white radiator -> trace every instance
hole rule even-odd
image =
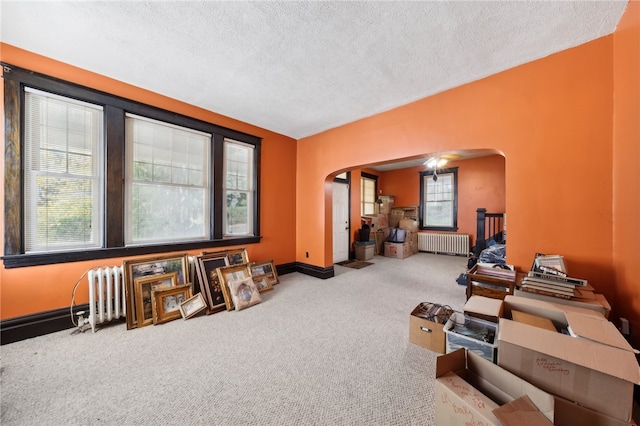
[[[422,232],[418,234],[418,250],[426,252],[440,253],[460,255],[468,256],[470,249],[470,240],[468,234],[452,233],[426,233]]]
[[[112,267],[104,267],[91,269],[87,274],[89,290],[89,315],[88,320],[94,334],[96,330],[96,325],[111,321],[120,318],[125,317],[126,313],[125,288],[123,270],[122,266],[114,266]]]

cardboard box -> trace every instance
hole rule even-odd
[[[379,196],[378,199],[383,203],[380,206],[379,213],[388,215],[391,211],[391,210],[394,206],[394,196],[390,195],[386,195],[388,196]]]
[[[390,214],[388,218],[389,220],[389,227],[392,228],[397,228],[400,222],[404,217],[404,213],[401,211],[399,212]]]
[[[552,331],[556,332],[558,331],[555,327],[553,323],[550,319],[544,317],[514,310],[511,310],[512,319],[517,322],[520,322]]]
[[[482,296],[474,295],[468,299],[463,308],[463,312],[468,315],[472,316],[496,323],[503,314],[503,301],[500,299],[490,298]]]
[[[415,205],[411,206],[396,206],[392,208],[390,214],[395,215],[400,215],[405,218],[416,220],[419,216],[419,206]]]
[[[640,370],[633,351],[600,342],[602,340],[618,344],[616,336],[607,336],[611,331],[605,324],[607,319],[567,312],[565,317],[570,329],[577,329],[583,337],[574,337],[502,318],[499,322],[498,337],[498,364],[502,367],[546,391],[575,402],[600,413],[627,422],[631,420],[633,400],[633,386],[640,382]]]
[[[567,329],[569,319],[567,316],[577,315],[594,318],[601,322],[607,322],[603,315],[599,312],[583,308],[546,301],[512,295],[504,297],[503,306],[503,317],[512,319],[512,310],[516,310],[522,312],[550,319],[553,323],[557,330]],[[620,334],[620,343],[625,348],[631,350],[631,348]]]
[[[375,244],[374,254],[384,255],[384,244],[387,240],[390,232],[390,228],[382,228],[370,233],[370,241],[373,241]]]
[[[411,247],[409,242],[402,243],[398,243],[384,242],[384,253],[385,257],[389,257],[401,259],[408,257],[413,254],[411,251]]]
[[[528,396],[526,395],[516,399],[511,402],[493,410],[493,414],[500,420],[503,426],[520,426],[524,425],[531,426],[553,426],[552,422],[542,414]]]
[[[418,247],[417,243],[412,242],[408,242],[409,246],[409,249],[411,254],[415,254],[418,253]]]
[[[496,354],[498,345],[497,338],[497,332],[498,324],[460,313],[454,312],[444,326],[444,330],[446,337],[446,352],[449,353],[461,348],[465,348],[469,351],[481,356],[487,360],[495,363],[497,360]]]
[[[366,215],[361,218],[363,223],[365,222],[369,225],[372,232],[382,228],[386,228],[389,226],[387,214],[378,214],[376,215]]]
[[[555,297],[532,293],[516,289],[513,294],[517,296],[546,301],[559,304],[587,309],[601,313],[605,318],[609,318],[609,314],[611,310],[611,307],[604,296],[601,294],[595,294],[595,300],[585,300],[563,299]]]
[[[461,349],[437,358],[435,396],[435,411],[436,425],[503,425],[493,413],[494,409],[527,395],[534,404],[547,420],[553,421],[554,415],[554,397],[494,364],[471,352]],[[522,418],[521,424],[533,424]]]
[[[398,227],[404,229],[417,232],[419,229],[419,222],[416,220],[407,218],[403,218],[399,220]]]
[[[636,425],[635,421],[627,422],[613,418],[581,406],[562,398],[556,396],[554,399],[554,426],[561,426],[589,425],[606,426],[629,426]]]
[[[445,334],[443,330],[444,325],[453,311],[438,304],[426,302],[419,305],[411,312],[409,322],[409,341],[412,343],[441,354],[445,354]],[[435,314],[429,314],[430,307],[436,309]]]
[[[416,254],[418,251],[418,232],[416,231],[406,230],[406,233],[405,242],[408,242],[410,245],[410,250],[412,254]]]

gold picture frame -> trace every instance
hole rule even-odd
[[[215,251],[212,252],[208,251],[204,251],[200,254],[205,255],[223,255],[227,256],[228,265],[234,265],[246,263],[249,263],[249,259],[248,252],[246,248],[237,248],[235,249],[231,249]]]
[[[224,296],[227,311],[233,310],[234,306],[229,287],[229,283],[233,281],[251,278],[251,271],[248,263],[226,266],[217,268],[217,271]]]
[[[257,288],[260,293],[263,293],[274,289],[273,288],[272,286],[265,275],[260,275],[262,276],[252,276],[252,279]]]
[[[194,316],[203,310],[207,309],[207,305],[203,296],[202,293],[199,293],[186,300],[180,304],[179,309],[182,316],[185,320],[190,318]]]
[[[175,254],[126,260],[123,262],[126,312],[126,318],[127,330],[137,328],[136,299],[134,284],[135,280],[141,278],[166,274],[172,272],[177,272],[177,285],[183,285],[189,283],[189,267],[188,256],[185,252],[180,254]]]
[[[273,260],[258,262],[254,262],[250,263],[251,273],[255,283],[256,279],[260,280],[263,276],[269,285],[269,289],[271,289],[273,285],[279,284],[279,278]]]
[[[230,249],[226,251],[227,255],[228,265],[236,265],[245,264],[249,263],[248,253],[246,248],[240,248],[238,249]]]
[[[169,289],[165,289],[154,291],[152,300],[153,304],[153,321],[154,325],[161,324],[181,317],[180,305],[192,297],[192,292],[191,285],[187,284],[174,287]]]
[[[134,283],[136,299],[137,323],[138,328],[153,324],[153,306],[152,297],[153,291],[175,287],[177,284],[177,272],[172,273],[135,279]]]

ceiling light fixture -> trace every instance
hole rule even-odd
[[[434,170],[432,177],[433,181],[436,182],[438,178],[437,174],[437,170],[438,168],[442,168],[446,163],[447,165],[447,159],[438,157],[433,157],[429,159],[423,164],[425,165],[429,168],[435,169]]]
[[[447,159],[444,158],[434,157],[429,159],[424,163],[422,164],[426,165],[428,168],[432,168],[435,169],[440,168],[447,164]]]

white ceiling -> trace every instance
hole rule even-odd
[[[304,1],[282,2],[152,1],[0,1],[0,40],[9,44],[298,139],[423,98],[612,33],[628,2],[624,1],[482,1],[344,2]]]

